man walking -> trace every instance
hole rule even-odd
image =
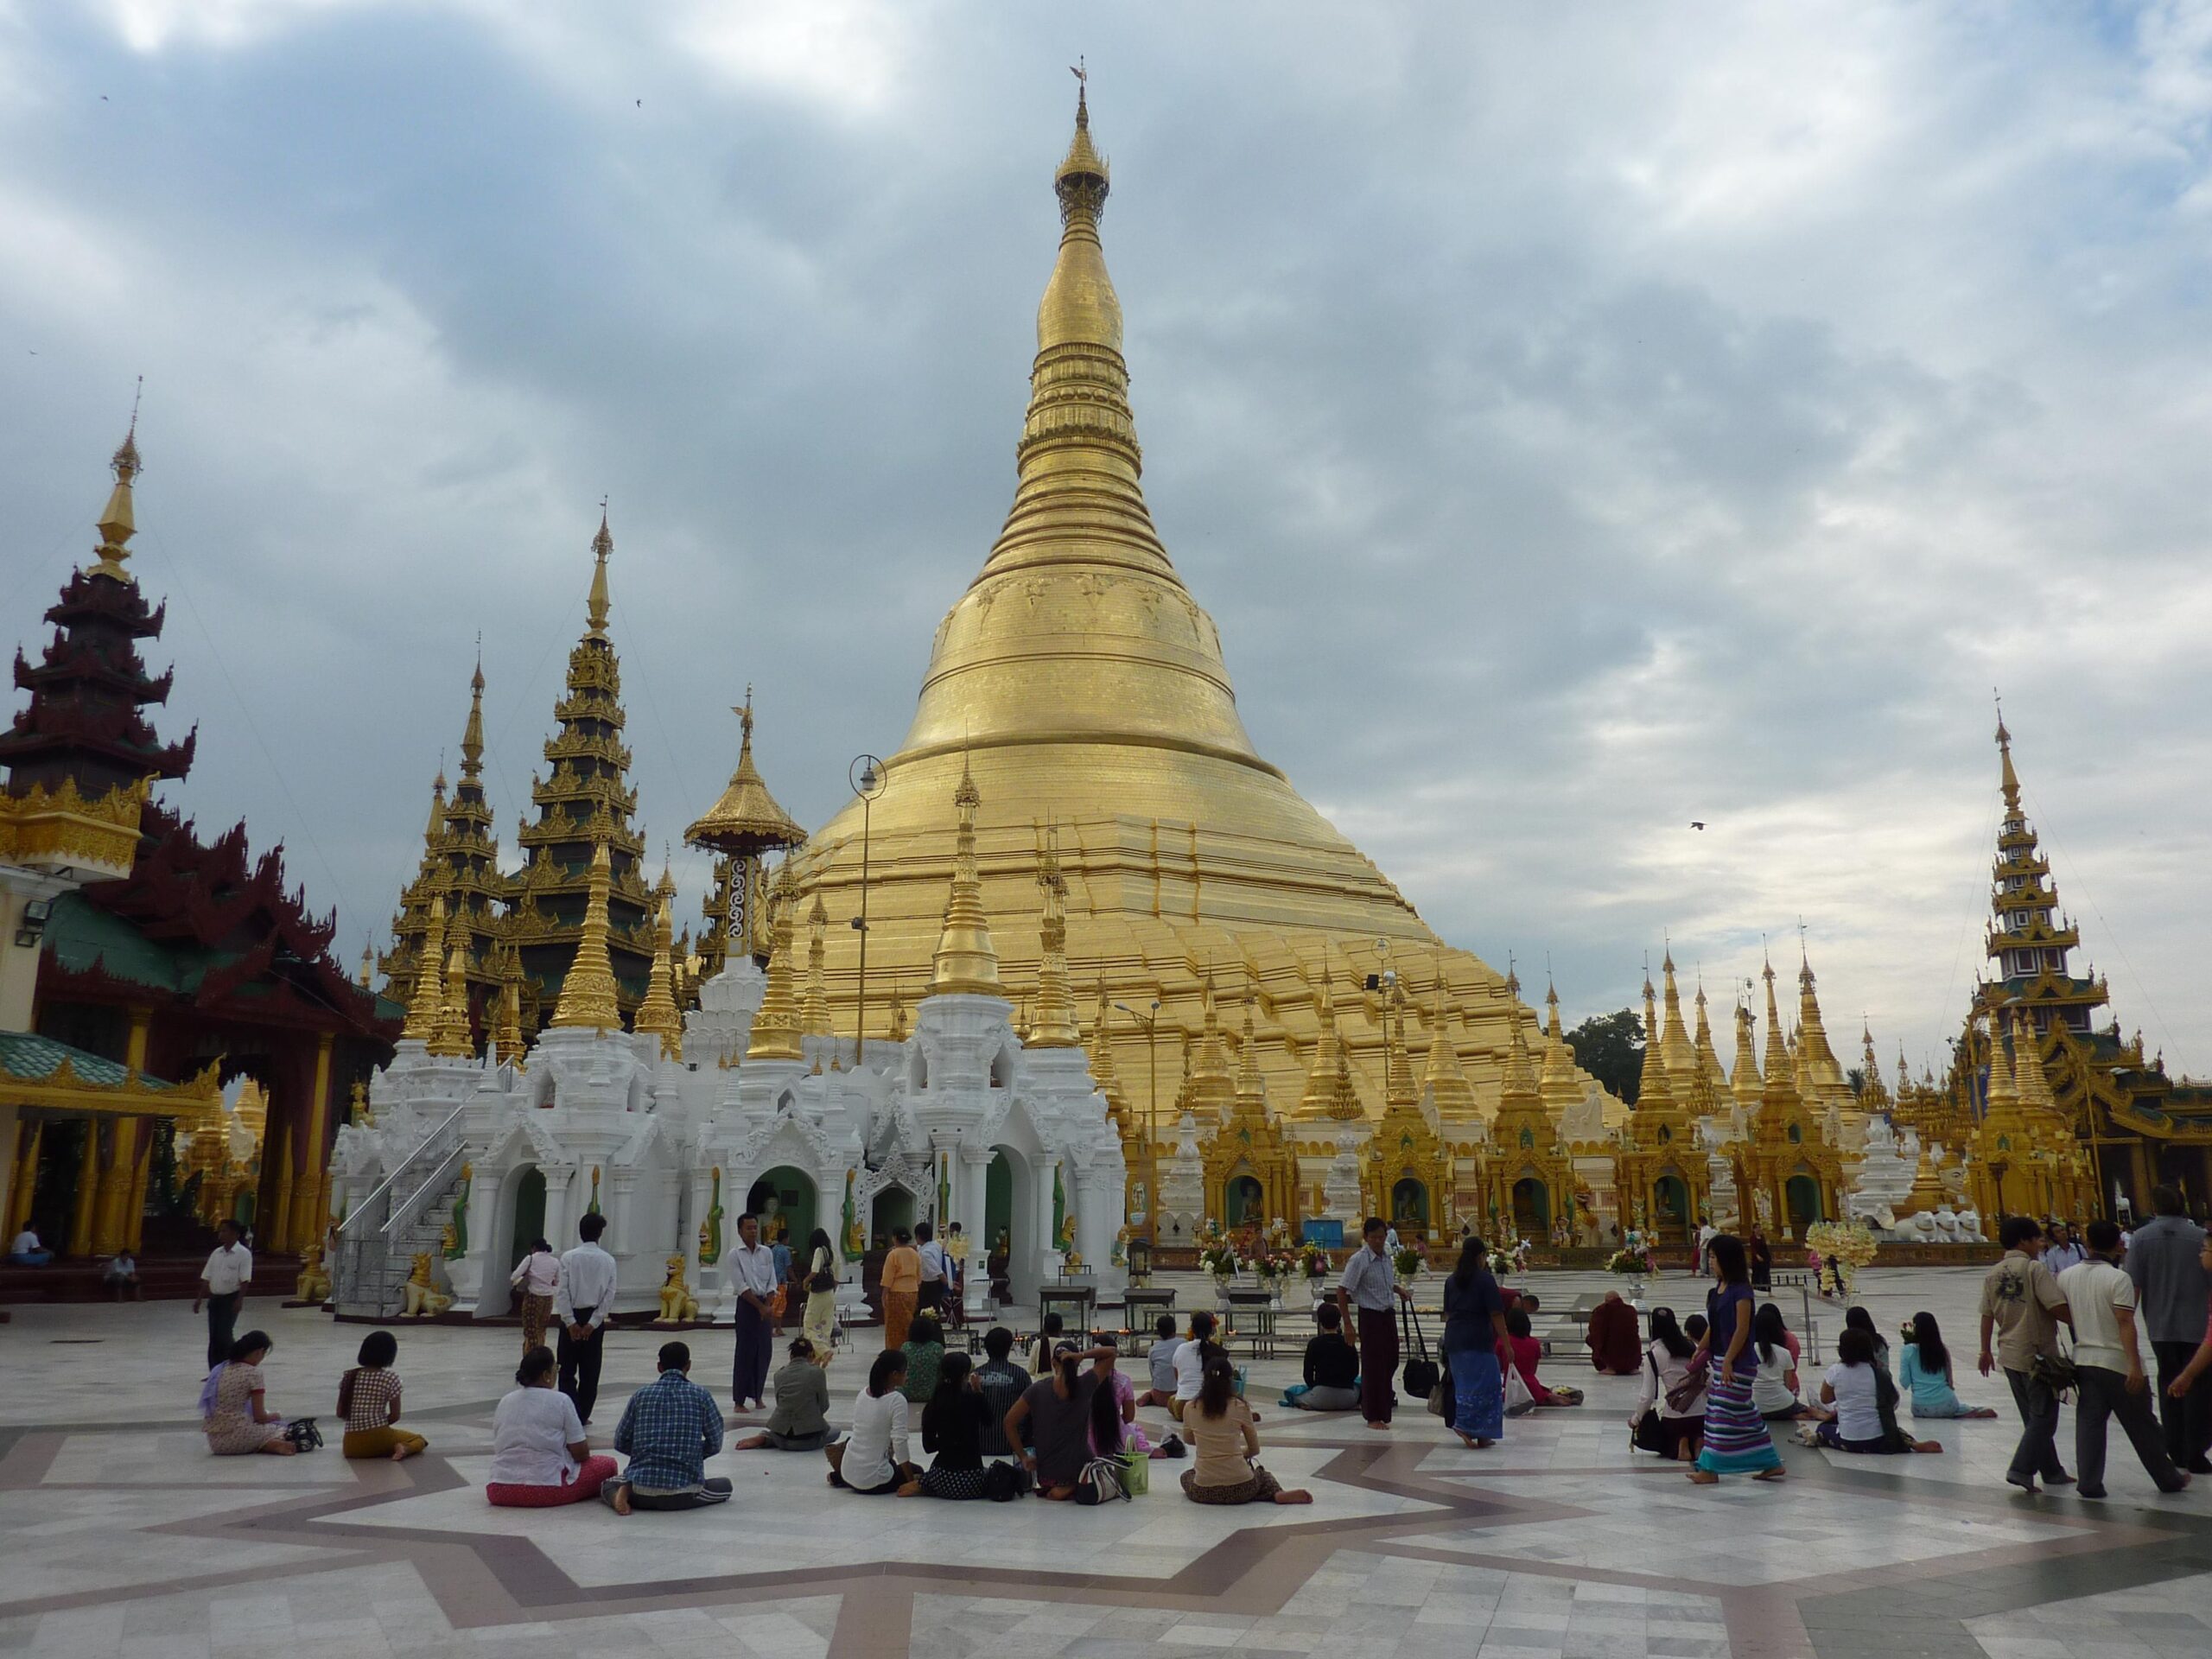
[[[946,1261],[944,1245],[936,1239],[932,1224],[925,1221],[918,1224],[914,1230],[920,1274],[918,1297],[918,1310],[936,1316],[940,1312],[946,1284]]]
[[[252,1256],[242,1243],[239,1224],[228,1217],[217,1224],[218,1247],[211,1253],[200,1277],[200,1289],[192,1305],[194,1313],[199,1312],[204,1301],[207,1313],[209,1369],[226,1363],[229,1358],[244,1288],[252,1277]]]
[[[2074,1356],[2079,1396],[2076,1413],[2077,1492],[2083,1498],[2103,1498],[2107,1418],[2117,1417],[2146,1471],[2163,1492],[2180,1491],[2191,1478],[2166,1456],[2158,1424],[2151,1409],[2136,1327],[2137,1292],[2133,1282],[2117,1263],[2121,1247],[2120,1230],[2113,1221],[2100,1218],[2087,1228],[2088,1259],[2059,1275],[2058,1285],[2070,1315],[2075,1338]]]
[[[2207,1326],[2207,1281],[2200,1259],[2205,1236],[2203,1229],[2187,1218],[2179,1189],[2169,1184],[2153,1188],[2154,1218],[2134,1231],[2123,1263],[2139,1294],[2140,1315],[2153,1353],[2166,1453],[2177,1465],[2193,1473],[2212,1473],[2206,1452],[2212,1445],[2212,1383],[2199,1378],[2181,1397],[2170,1394],[2170,1385],[2190,1363]]]
[[[584,1215],[577,1224],[581,1243],[562,1255],[555,1292],[555,1310],[560,1322],[558,1342],[558,1385],[561,1392],[570,1396],[582,1423],[588,1427],[595,1402],[603,1356],[603,1332],[615,1295],[617,1267],[614,1258],[597,1243],[606,1230],[606,1217],[595,1211]]]
[[[776,1325],[774,1303],[777,1284],[773,1250],[760,1243],[758,1216],[748,1211],[738,1219],[739,1245],[724,1256],[725,1274],[737,1298],[734,1313],[733,1398],[734,1409],[742,1412],[760,1409],[771,1363]]]
[[[1393,1381],[1398,1361],[1399,1341],[1391,1293],[1409,1305],[1412,1299],[1407,1287],[1395,1282],[1395,1267],[1386,1251],[1387,1224],[1381,1217],[1368,1217],[1363,1225],[1363,1246],[1347,1260],[1338,1290],[1338,1305],[1346,1330],[1361,1357],[1361,1410],[1370,1429],[1389,1430],[1395,1401]]]
[[[2006,1254],[1986,1277],[1981,1288],[1980,1372],[1986,1376],[2001,1363],[2024,1427],[2005,1477],[2007,1482],[2033,1494],[2038,1475],[2051,1486],[2071,1484],[2056,1448],[2060,1400],[2047,1383],[2033,1375],[2037,1357],[2057,1354],[2056,1323],[2070,1319],[2056,1278],[2042,1259],[2045,1244],[2037,1222],[2027,1216],[2011,1216],[2000,1225],[2000,1242]]]

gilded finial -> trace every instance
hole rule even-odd
[[[101,534],[96,561],[87,574],[128,583],[133,581],[124,565],[130,555],[127,544],[135,532],[132,486],[143,469],[134,435],[139,404],[136,395],[129,430],[110,461],[116,481],[96,526]],[[139,384],[143,392],[143,376]]]
[[[468,1007],[467,932],[462,918],[457,915],[448,934],[443,995],[434,1035],[428,1044],[428,1052],[435,1057],[461,1058],[474,1058],[474,1046]]]
[[[752,1025],[747,1059],[798,1060],[803,1058],[797,1001],[792,987],[793,913],[797,908],[797,880],[787,860],[779,868],[771,926],[770,957],[763,1001]]]
[[[634,1032],[658,1036],[663,1058],[682,1059],[682,1019],[675,997],[672,947],[672,909],[674,882],[666,868],[656,889],[658,902],[655,912],[654,952],[650,970],[647,990],[632,1019]]]
[[[501,955],[501,981],[498,1019],[494,1037],[495,1058],[502,1064],[518,1064],[523,1057],[524,1044],[521,1028],[521,973],[518,950],[510,944]]]
[[[806,981],[801,1005],[801,1032],[805,1036],[830,1037],[835,1035],[826,991],[825,951],[829,914],[821,892],[817,885],[808,915],[808,966]]]
[[[550,1025],[556,1028],[591,1028],[603,1033],[622,1028],[617,988],[607,947],[610,927],[608,903],[612,880],[611,857],[608,843],[603,836],[595,840],[589,876],[588,895],[580,941],[563,981]]]
[[[445,926],[445,906],[442,896],[433,895],[423,935],[419,945],[416,980],[401,1039],[429,1044],[437,1036],[443,1002],[441,975]]]
[[[935,961],[930,995],[957,994],[1004,995],[988,923],[982,907],[976,853],[976,823],[981,797],[964,759],[963,774],[954,797],[958,819],[955,846],[955,867]]]
[[[1066,958],[1066,927],[1065,908],[1067,886],[1059,864],[1057,826],[1047,827],[1039,860],[1037,878],[1041,897],[1040,957],[1035,1013],[1026,1046],[1039,1048],[1073,1048],[1080,1045]]]
[[[588,630],[586,638],[596,641],[606,642],[610,605],[607,569],[607,562],[613,547],[607,514],[607,502],[603,497],[601,523],[591,543],[595,560],[595,567],[588,600]]]

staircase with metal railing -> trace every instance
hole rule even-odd
[[[340,1315],[378,1319],[397,1316],[403,1309],[403,1292],[416,1254],[440,1248],[444,1217],[460,1185],[466,1150],[461,1128],[465,1107],[457,1107],[349,1213],[338,1230],[337,1251],[332,1265],[334,1309]]]

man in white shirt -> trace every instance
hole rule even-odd
[[[940,1314],[946,1285],[946,1260],[944,1245],[936,1238],[933,1225],[926,1221],[917,1224],[915,1230],[916,1247],[922,1268],[918,1305],[920,1310],[936,1315]]]
[[[240,1243],[241,1230],[237,1222],[226,1218],[217,1224],[218,1247],[211,1254],[200,1277],[200,1290],[192,1305],[196,1314],[204,1303],[207,1310],[209,1370],[228,1361],[244,1287],[252,1279],[252,1254]]]
[[[773,1342],[778,1328],[774,1304],[778,1281],[773,1250],[760,1243],[760,1222],[755,1213],[741,1214],[737,1224],[739,1245],[725,1253],[722,1262],[726,1281],[738,1299],[734,1310],[734,1344],[733,1372],[733,1407],[741,1412],[760,1409],[771,1364]]]
[[[11,1243],[8,1261],[10,1265],[38,1267],[49,1264],[52,1259],[51,1252],[44,1249],[39,1235],[28,1224]]]
[[[2048,1239],[2042,1259],[2044,1266],[2055,1275],[2085,1261],[2086,1253],[2075,1240],[2065,1222],[2055,1221],[2050,1224],[2046,1236]]]
[[[1379,1217],[1369,1217],[1363,1225],[1363,1246],[1348,1258],[1338,1288],[1338,1300],[1346,1333],[1361,1355],[1362,1413],[1370,1429],[1388,1430],[1395,1398],[1392,1380],[1398,1363],[1399,1340],[1391,1294],[1410,1305],[1411,1293],[1395,1280],[1395,1265],[1386,1251],[1386,1223]]]
[[[2178,1491],[2188,1484],[2190,1476],[2177,1468],[2166,1453],[2163,1433],[2152,1413],[2134,1319],[2138,1299],[2135,1284],[2120,1267],[2120,1234],[2115,1223],[2100,1218],[2087,1228],[2088,1259],[2065,1270],[2057,1279],[2075,1333],[2074,1357],[2078,1390],[2076,1414],[2076,1494],[2082,1498],[2103,1498],[2107,1418],[2117,1417],[2149,1476],[2162,1491]]]
[[[554,1297],[558,1324],[558,1389],[574,1401],[580,1422],[588,1426],[596,1398],[603,1355],[603,1332],[615,1294],[617,1267],[614,1258],[597,1243],[607,1226],[604,1215],[594,1211],[582,1217],[577,1225],[582,1243],[562,1255]]]

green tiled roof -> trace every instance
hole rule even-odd
[[[148,940],[132,923],[87,902],[73,892],[55,899],[44,937],[44,947],[60,966],[72,972],[86,972],[97,966],[115,978],[183,995],[194,994],[210,970],[238,957],[238,951],[206,948],[188,942],[162,943]]]
[[[0,1032],[0,1077],[35,1084],[51,1081],[66,1058],[79,1082],[101,1087],[123,1088],[132,1075],[126,1065],[34,1033]],[[139,1072],[139,1087],[168,1090],[174,1084]]]

